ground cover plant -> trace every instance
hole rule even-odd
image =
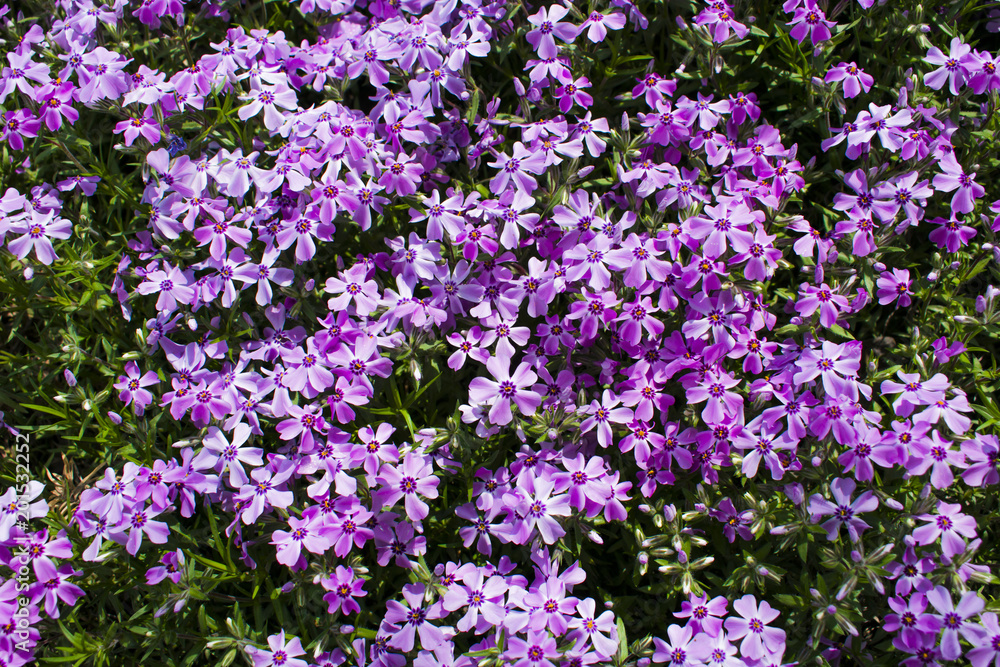
[[[1000,92],[1000,12],[983,3],[602,1],[572,4],[454,0],[57,1],[1,6],[0,369],[0,666],[27,664],[484,667],[877,665],[1000,664],[997,519],[997,368]]]

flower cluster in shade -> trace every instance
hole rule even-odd
[[[853,318],[877,305],[907,308],[922,277],[875,261],[875,294],[838,268],[843,252],[862,259],[905,234],[924,234],[945,253],[954,253],[976,236],[986,190],[956,157],[948,111],[877,99],[823,144],[855,162],[879,148],[899,161],[891,177],[880,164],[842,172],[843,191],[829,203],[842,219],[826,234],[801,215],[775,215],[804,184],[798,152],[762,114],[753,93],[719,97],[651,69],[631,91],[644,110],[622,122],[592,115],[591,82],[575,73],[568,45],[601,42],[614,31],[642,29],[646,20],[628,0],[616,0],[580,20],[561,4],[538,7],[521,24],[533,54],[515,88],[536,120],[497,118],[500,100],[487,101],[471,124],[461,114],[471,95],[466,65],[491,53],[504,3],[301,1],[300,9],[342,16],[314,43],[292,44],[280,33],[235,28],[195,64],[179,72],[158,72],[99,45],[101,30],[134,18],[153,29],[184,15],[181,1],[109,7],[74,1],[50,32],[31,26],[0,75],[0,100],[18,108],[5,112],[2,138],[13,152],[78,120],[77,108],[107,101],[123,117],[115,129],[127,147],[141,147],[147,175],[140,214],[149,223],[118,266],[112,290],[127,321],[137,298],[155,305],[156,317],[142,323],[147,349],[170,369],[163,376],[132,360],[113,387],[136,416],[156,409],[207,434],[168,460],[110,468],[82,496],[71,527],[87,542],[80,559],[99,562],[119,547],[134,555],[170,542],[171,523],[209,505],[252,568],[251,542],[264,539],[282,564],[298,572],[323,555],[365,554],[383,567],[413,568],[427,552],[423,523],[440,500],[437,487],[461,465],[435,428],[403,436],[388,424],[356,421],[411,340],[443,341],[450,370],[475,369],[460,418],[481,439],[510,431],[525,441],[514,461],[475,470],[475,500],[454,506],[468,560],[432,564],[438,586],[407,585],[385,610],[375,640],[352,647],[378,666],[477,664],[455,650],[458,635],[473,652],[494,649],[518,667],[606,662],[619,649],[614,611],[571,593],[586,577],[579,566],[559,567],[548,552],[571,526],[625,521],[632,502],[689,479],[715,483],[721,476],[769,479],[832,541],[859,543],[873,515],[901,517],[902,506],[873,488],[874,475],[892,471],[926,480],[932,491],[997,484],[998,439],[971,431],[969,398],[942,373],[900,372],[875,388],[866,382],[864,344],[844,338]],[[976,573],[977,524],[959,505],[942,501],[922,515],[890,568],[893,585],[871,580],[893,609],[884,624],[911,665],[962,657],[981,666],[1000,655],[1000,626],[974,591],[956,597],[927,576],[956,565],[963,582]],[[673,665],[781,665],[786,642],[776,607],[751,595],[734,600],[693,596],[656,644],[652,660]],[[59,215],[65,198],[94,196],[99,179],[80,176],[0,198],[0,240],[17,259],[51,265],[72,225]],[[10,518],[17,510],[10,490],[0,506],[0,542],[7,565],[16,544],[31,540],[30,619],[55,618],[81,596],[67,536],[26,532]],[[239,99],[238,117],[261,131],[244,149],[187,148],[171,126],[173,117],[207,105],[209,93]],[[925,85],[981,95],[1000,87],[993,58],[957,41],[927,54]],[[335,275],[304,276],[300,266],[331,253],[344,230],[375,235],[388,208],[402,203],[409,232],[386,240],[384,250],[348,260]],[[362,574],[340,565],[317,580],[331,613],[350,618],[366,595]],[[772,281],[786,254],[812,260],[784,313],[772,311],[755,287]],[[376,92],[368,114],[332,100],[302,109],[299,93],[361,77]],[[341,664],[343,652],[305,659],[300,640],[279,634],[251,655],[255,665]],[[11,640],[16,591],[11,578],[0,590],[0,653],[6,665],[27,664],[33,651]],[[725,497],[704,514],[722,523],[729,542],[756,540],[754,512]],[[829,40],[832,22],[810,1],[786,3],[793,39]],[[822,446],[835,452],[840,476],[806,499],[797,474]],[[694,18],[720,42],[749,33],[721,0]],[[852,98],[870,90],[873,80],[854,63],[841,63],[825,77]],[[146,580],[182,585],[189,564],[182,550],[166,550]],[[603,189],[583,185],[611,145],[635,145]],[[241,339],[216,337],[222,314],[238,307],[250,333]],[[296,317],[290,286],[327,306],[314,322]],[[465,191],[451,183],[448,170],[460,163],[482,176],[483,188]],[[523,545],[530,561],[490,560],[497,544]],[[528,443],[522,434],[532,420],[552,426],[552,441]],[[166,243],[188,245],[197,258],[182,264],[157,252]],[[573,419],[583,437],[571,444],[558,435],[562,422]],[[931,370],[964,349],[942,340]],[[645,206],[666,216],[656,230],[638,223]],[[809,331],[785,339],[775,333],[778,319]],[[892,397],[892,415],[874,409],[873,390]]]

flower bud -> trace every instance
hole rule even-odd
[[[78,384],[75,376],[70,369],[64,369],[64,377],[66,382],[69,387],[74,387]]]
[[[885,264],[881,262],[875,262],[872,266],[873,270],[874,270],[878,272],[883,272],[887,270],[887,268]]]

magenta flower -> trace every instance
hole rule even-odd
[[[155,372],[149,371],[140,375],[141,371],[135,361],[130,361],[126,364],[125,371],[126,375],[120,376],[114,387],[119,390],[119,400],[123,401],[126,406],[133,403],[133,410],[137,416],[142,416],[145,408],[153,402],[153,395],[143,387],[159,384],[159,377]]]
[[[302,552],[303,548],[314,554],[324,554],[332,544],[330,537],[332,530],[329,525],[324,525],[317,521],[291,516],[288,520],[289,531],[279,530],[274,531],[271,538],[271,544],[276,545],[276,560],[280,563],[297,570],[304,561]]]
[[[742,618],[731,617],[724,621],[729,640],[743,639],[740,645],[742,655],[753,660],[761,659],[770,652],[777,652],[784,647],[786,633],[781,629],[769,627],[767,624],[777,619],[781,614],[763,600],[758,604],[753,595],[748,594],[733,603],[734,609]]]
[[[938,167],[943,171],[934,177],[932,184],[935,189],[942,192],[956,191],[951,200],[951,206],[953,213],[971,213],[975,206],[975,199],[984,196],[985,188],[974,181],[976,173],[967,174],[957,160],[953,152],[947,152],[938,160]]]
[[[674,618],[687,618],[689,624],[697,631],[715,637],[719,635],[723,628],[723,617],[727,612],[728,602],[724,596],[718,596],[709,601],[707,594],[697,596],[692,593],[687,601],[681,601],[681,612],[674,612]]]
[[[836,67],[832,67],[827,73],[824,80],[828,83],[842,81],[844,96],[849,99],[859,95],[862,90],[867,94],[874,83],[874,78],[866,73],[853,62],[849,63],[841,62]]]
[[[486,365],[494,379],[474,378],[469,385],[469,395],[471,403],[490,405],[489,418],[492,423],[500,426],[510,423],[513,419],[511,405],[512,401],[524,415],[534,414],[541,402],[541,395],[529,389],[538,378],[527,362],[522,362],[511,376],[509,371],[510,357],[504,356],[490,357]]]
[[[933,515],[929,514],[920,515],[915,518],[928,523],[915,529],[912,534],[918,545],[927,546],[941,540],[942,553],[949,558],[953,558],[964,551],[966,547],[963,537],[974,538],[977,533],[977,526],[976,521],[973,517],[961,512],[961,505],[939,502],[937,508],[937,514]]]
[[[801,43],[808,34],[814,45],[827,40],[832,36],[831,29],[835,27],[837,23],[827,20],[824,11],[817,6],[813,0],[805,0],[804,4],[796,9],[792,19],[787,25],[791,27],[789,35]]]
[[[962,247],[966,246],[972,238],[976,236],[977,230],[970,226],[964,224],[955,217],[953,212],[951,219],[939,218],[932,219],[928,222],[939,226],[930,233],[929,237],[939,248],[943,248],[952,253],[956,252]]]
[[[329,604],[328,613],[332,614],[341,611],[345,616],[360,611],[360,606],[354,598],[364,597],[368,594],[363,590],[364,580],[355,577],[353,569],[338,564],[333,577],[323,577],[320,582],[325,589],[330,592],[324,595],[323,599]]]
[[[819,288],[804,283],[800,289],[800,296],[795,305],[796,311],[804,318],[810,317],[816,310],[820,311],[820,324],[824,327],[830,328],[835,324],[842,311],[848,308],[849,303],[846,297],[836,293],[824,282]]]
[[[57,568],[53,562],[47,559],[35,559],[33,566],[37,581],[28,587],[26,594],[30,599],[32,604],[36,604],[44,599],[44,607],[46,615],[53,619],[57,619],[61,616],[57,603],[61,600],[65,605],[73,606],[79,598],[85,595],[84,591],[78,586],[67,581],[70,577],[81,576],[84,572],[74,570],[68,563]]]
[[[860,533],[871,526],[857,516],[862,513],[874,511],[878,506],[878,500],[872,491],[866,491],[852,502],[850,498],[857,486],[854,480],[847,478],[837,478],[830,485],[835,502],[830,502],[818,494],[814,494],[809,500],[809,512],[814,523],[818,522],[821,516],[834,515],[821,526],[826,531],[828,539],[832,541],[838,537],[841,526],[845,526],[852,542],[860,541]]]
[[[876,282],[878,299],[881,306],[897,301],[897,307],[905,307],[910,305],[912,293],[910,287],[912,283],[908,270],[893,269],[890,271],[883,271]]]

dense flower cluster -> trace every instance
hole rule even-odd
[[[79,565],[147,551],[161,555],[144,577],[149,586],[174,585],[176,613],[186,607],[193,560],[173,542],[180,520],[210,512],[248,569],[273,558],[292,574],[307,572],[333,617],[352,623],[373,590],[367,562],[412,573],[377,616],[370,635],[347,636],[339,647],[308,657],[301,639],[279,632],[244,650],[255,665],[475,665],[488,655],[521,667],[595,664],[632,651],[672,667],[780,665],[793,660],[779,601],[752,594],[710,597],[693,576],[713,562],[691,522],[714,519],[730,544],[814,533],[850,553],[844,586],[835,597],[814,589],[811,604],[849,636],[860,634],[838,607],[863,582],[888,600],[883,626],[907,666],[963,658],[978,666],[1000,658],[1000,625],[970,585],[988,576],[975,558],[981,527],[947,489],[997,484],[1000,442],[973,427],[971,398],[941,368],[966,347],[941,339],[932,354],[878,376],[867,341],[852,339],[851,326],[877,304],[905,310],[934,276],[915,276],[884,250],[903,238],[927,239],[944,253],[956,253],[984,232],[986,188],[955,142],[955,114],[908,101],[877,98],[823,142],[822,150],[843,152],[842,191],[825,203],[837,218],[829,232],[799,212],[810,167],[749,92],[724,93],[652,66],[634,81],[635,113],[619,119],[594,114],[599,86],[582,64],[598,45],[649,25],[630,0],[610,0],[589,12],[561,3],[512,10],[505,2],[298,2],[302,14],[337,17],[312,41],[294,43],[278,32],[234,26],[208,53],[176,72],[153,70],[103,37],[138,21],[153,31],[185,21],[182,1],[99,4],[66,0],[50,25],[10,19],[21,37],[0,77],[4,139],[13,155],[37,138],[56,137],[94,107],[117,115],[114,133],[140,162],[145,186],[136,212],[149,226],[130,240],[111,287],[126,322],[138,312],[156,312],[141,327],[146,358],[121,364],[113,390],[135,418],[162,411],[192,434],[172,458],[113,463],[81,497],[66,531],[33,530],[14,522],[17,493],[5,492],[0,530],[5,565],[26,545],[33,578],[24,592],[12,577],[0,590],[0,663],[16,666],[32,660],[42,618],[56,619],[82,596]],[[601,527],[628,521],[631,512],[677,526],[677,540],[644,540],[666,577],[684,572],[679,619],[640,649],[628,646],[615,605],[573,592],[589,579],[565,544],[602,544]],[[54,264],[74,226],[61,212],[68,197],[94,197],[100,178],[81,175],[0,198],[0,240],[26,267]],[[948,55],[934,46],[919,66],[925,86],[955,95],[985,95],[1000,87],[995,58],[955,37]],[[432,348],[451,372],[471,376],[448,428],[411,423],[395,383],[430,383],[420,350]],[[481,100],[471,64],[513,41],[532,54],[513,78],[521,115],[499,112],[501,99]],[[180,134],[184,116],[221,100],[252,130],[231,144]],[[820,45],[838,28],[817,2],[784,4],[790,37]],[[721,0],[702,7],[692,21],[715,44],[745,38],[751,29]],[[790,522],[782,525],[736,494],[706,493],[734,481],[770,487]],[[840,84],[847,99],[870,93],[874,78],[855,63],[839,62],[820,83]],[[442,511],[460,519],[461,558],[441,557],[427,535]],[[372,97],[362,108],[317,95],[355,82]],[[514,439],[508,456],[476,460],[465,442],[492,443]],[[878,482],[891,476],[927,486],[922,495],[894,498]],[[355,235],[375,240],[372,252],[345,257],[340,245]],[[372,420],[390,385],[397,402],[382,414],[407,421]],[[463,475],[471,491],[447,495],[443,489]],[[700,485],[698,503],[671,489]],[[792,256],[808,269],[786,282]],[[523,546],[524,563],[510,560],[508,546]],[[754,577],[781,577],[761,565]]]

